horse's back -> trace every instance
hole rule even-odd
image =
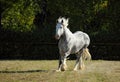
[[[88,35],[88,34],[85,33],[81,31],[78,31],[74,33],[74,36],[79,39],[84,40],[85,44],[85,47],[88,47],[90,43],[90,39]]]
[[[76,38],[80,38],[80,40],[82,36],[83,38],[83,32],[81,31],[75,31],[77,32],[73,33]]]

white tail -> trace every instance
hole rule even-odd
[[[83,49],[83,55],[82,53],[83,59],[87,60],[91,60],[91,55],[88,48],[84,48],[86,49]]]

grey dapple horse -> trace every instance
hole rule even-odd
[[[67,28],[69,20],[70,19],[67,19],[63,17],[59,17],[57,21],[56,28],[56,33],[55,38],[58,39],[59,39],[59,41],[58,46],[60,55],[59,62],[58,70],[56,71],[65,71],[67,67],[66,63],[67,57],[68,56],[71,54],[76,54],[77,57],[76,62],[74,69],[76,72],[79,69],[84,69],[85,65],[84,67],[83,59],[91,59],[91,56],[87,47],[88,47],[90,43],[90,39],[88,35],[85,33],[81,31],[76,31],[78,32],[73,33]]]

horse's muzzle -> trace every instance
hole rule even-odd
[[[59,35],[55,35],[55,39],[58,40],[60,38]]]

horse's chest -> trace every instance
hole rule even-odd
[[[59,46],[60,48],[65,49],[68,47],[67,43],[60,43]]]
[[[69,48],[69,43],[64,41],[65,42],[61,41],[60,41],[58,46],[59,48],[60,49],[65,52],[68,51],[70,47]]]

